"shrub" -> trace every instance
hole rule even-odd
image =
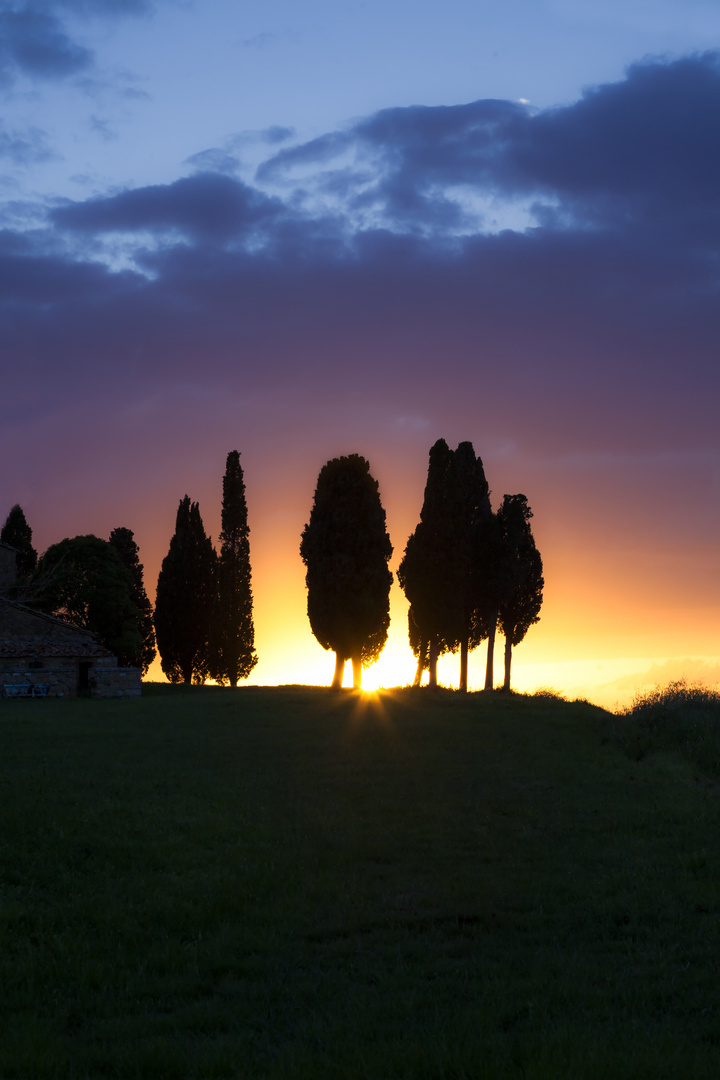
[[[720,776],[720,691],[697,683],[690,683],[684,678],[659,687],[637,693],[631,705],[619,713],[616,728],[616,738],[619,744],[632,759],[638,761],[648,753],[657,750],[671,750],[680,752],[704,772],[714,776]]]

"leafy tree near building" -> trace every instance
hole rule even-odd
[[[392,576],[387,564],[392,554],[392,546],[386,530],[386,515],[381,503],[377,482],[370,473],[368,461],[356,454],[328,460],[319,475],[309,522],[303,531],[300,553],[307,570],[308,615],[313,633],[322,647],[337,653],[332,688],[340,689],[346,660],[353,661],[353,688],[360,689],[362,668],[377,660],[386,642],[389,624],[389,594]]]
[[[222,684],[228,683],[235,688],[239,679],[246,679],[258,661],[254,646],[253,601],[251,587],[251,567],[244,479],[238,451],[228,453],[223,481],[223,497],[219,556],[217,564],[217,594],[210,635],[210,675]]]
[[[198,506],[187,495],[180,501],[176,518],[176,528],[159,574],[154,617],[157,646],[163,671],[170,682],[203,683],[209,674],[209,648],[210,628],[216,593],[216,556],[210,539],[205,532]]]
[[[512,648],[523,640],[529,627],[539,621],[539,613],[542,605],[544,584],[542,559],[536,547],[529,522],[533,515],[524,495],[505,495],[499,514],[503,538],[502,572],[503,576],[503,594],[498,610],[498,622],[505,639],[504,690],[510,691],[510,679]]]
[[[38,562],[34,579],[33,605],[94,633],[102,644],[117,656],[122,666],[133,666],[142,652],[142,613],[135,602],[133,579],[114,546],[91,534],[66,539],[49,547]]]
[[[156,655],[155,636],[152,606],[145,590],[142,565],[139,560],[139,550],[134,538],[134,534],[130,529],[119,527],[110,532],[109,543],[117,552],[123,564],[129,572],[133,582],[132,597],[141,614],[140,625],[142,644],[140,651],[136,655],[119,658],[122,663],[128,666],[140,667],[144,676]]]
[[[32,531],[19,504],[15,504],[9,512],[0,534],[0,542],[10,545],[17,550],[17,570],[19,578],[27,580],[32,576],[37,566],[38,556],[32,545]]]

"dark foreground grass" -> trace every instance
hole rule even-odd
[[[0,1077],[308,1078],[543,1078],[714,1078],[720,1066],[720,800],[714,781],[679,752],[661,749],[633,761],[607,714],[587,704],[528,698],[405,691],[378,699],[306,689],[150,689],[140,701],[3,702],[0,708]]]

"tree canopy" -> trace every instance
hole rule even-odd
[[[223,480],[223,494],[219,557],[217,564],[216,597],[210,636],[210,674],[221,684],[236,686],[239,679],[246,679],[258,661],[254,646],[253,602],[252,598],[249,535],[244,479],[238,451],[231,451],[227,457],[225,474]]]
[[[322,647],[337,653],[333,687],[341,686],[344,663],[349,659],[353,661],[353,684],[359,688],[362,668],[377,660],[386,642],[389,624],[389,594],[392,576],[387,564],[392,554],[392,546],[386,530],[386,515],[381,503],[377,482],[370,473],[369,463],[361,455],[353,454],[328,461],[319,474],[310,519],[303,532],[300,553],[307,570],[308,615],[313,633]]]
[[[94,633],[101,644],[113,652],[124,665],[132,664],[142,653],[142,613],[135,602],[133,579],[114,546],[91,534],[66,539],[49,547],[38,562],[35,577],[38,587],[33,603],[39,608]]]
[[[524,495],[506,495],[498,515],[501,523],[503,552],[502,559],[503,593],[498,609],[499,626],[505,638],[505,662],[504,689],[509,691],[512,648],[523,640],[530,626],[538,622],[543,599],[544,581],[542,559],[536,547],[529,522],[533,515]]]
[[[156,655],[155,636],[152,606],[145,590],[142,565],[139,560],[139,550],[134,538],[134,534],[129,528],[119,527],[110,532],[109,543],[117,552],[123,564],[129,572],[133,582],[132,597],[135,604],[141,613],[140,624],[142,643],[140,651],[134,655],[121,657],[121,662],[129,666],[140,667],[144,676]]]
[[[205,532],[198,506],[187,495],[180,501],[176,518],[176,528],[159,574],[154,618],[157,643],[163,671],[171,682],[204,682],[209,673],[209,641],[211,620],[215,599],[215,572],[216,556],[210,539]]]
[[[419,675],[426,656],[430,672],[430,686],[436,685],[437,658],[444,653],[461,650],[460,688],[467,689],[467,654],[484,636],[482,622],[475,617],[476,610],[478,533],[491,514],[488,486],[480,458],[476,456],[471,443],[463,442],[452,452],[444,439],[439,439],[430,450],[427,479],[419,523],[408,541],[398,573],[399,581],[410,603],[410,638],[414,654],[419,657]]]

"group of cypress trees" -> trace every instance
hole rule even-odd
[[[257,662],[254,644],[249,537],[244,479],[238,451],[231,451],[227,457],[224,479],[219,556],[205,532],[198,505],[185,496],[178,506],[175,531],[159,574],[155,610],[155,628],[163,672],[171,682],[202,683],[209,677],[221,684],[234,686],[249,675]]]
[[[439,655],[460,651],[459,689],[467,690],[468,654],[484,640],[488,641],[485,689],[493,689],[494,643],[498,626],[505,637],[505,666],[504,689],[509,690],[512,647],[521,643],[530,625],[538,621],[544,586],[542,564],[529,523],[532,514],[524,495],[505,495],[499,510],[493,514],[482,462],[469,442],[462,442],[453,452],[442,438],[432,446],[420,522],[409,539],[397,575],[410,605],[408,616],[410,644],[418,661],[415,685],[419,685],[424,670],[428,669],[430,686],[437,686],[437,663]]]
[[[32,603],[93,631],[126,664],[147,670],[158,649],[164,674],[172,682],[203,682],[208,678],[236,687],[256,666],[247,507],[239,452],[228,453],[224,478],[219,554],[205,532],[198,505],[186,495],[179,503],[175,531],[159,574],[154,615],[143,584],[143,570],[131,530],[115,528],[107,541],[84,535],[52,545],[39,561],[32,544],[32,532],[19,505],[12,508],[0,534],[0,540],[18,550],[18,573]],[[469,653],[486,639],[488,643],[485,689],[493,689],[494,638],[499,627],[505,638],[505,689],[509,689],[512,650],[539,619],[544,587],[542,562],[529,525],[532,514],[524,495],[506,495],[494,514],[483,466],[470,442],[462,442],[453,452],[442,438],[430,450],[427,480],[419,523],[408,540],[397,576],[408,600],[409,641],[417,661],[416,686],[427,669],[431,688],[437,685],[437,660],[443,653],[460,653],[459,689],[467,690]],[[305,564],[310,626],[319,644],[337,654],[332,687],[340,688],[346,661],[352,661],[354,687],[360,688],[362,668],[379,658],[388,636],[391,546],[377,483],[365,458],[354,454],[329,460],[319,474],[310,519],[303,532],[299,551]]]
[[[453,452],[442,438],[432,446],[420,522],[409,539],[397,575],[409,603],[409,642],[418,662],[414,685],[419,685],[424,670],[429,670],[429,686],[436,687],[438,656],[460,651],[460,690],[468,690],[468,653],[487,638],[488,648],[485,689],[493,689],[494,639],[498,626],[505,637],[505,689],[509,690],[512,648],[523,639],[528,628],[539,619],[543,590],[542,562],[528,522],[532,516],[525,495],[506,495],[498,511],[493,513],[482,462],[469,442],[463,442]],[[391,575],[387,565],[392,553],[377,485],[364,458],[354,455],[329,460],[319,475],[310,520],[303,533],[300,552],[307,569],[308,615],[313,633],[322,646],[337,653],[332,687],[340,688],[345,661],[353,660],[353,687],[360,687],[362,667],[376,660],[387,640]]]

